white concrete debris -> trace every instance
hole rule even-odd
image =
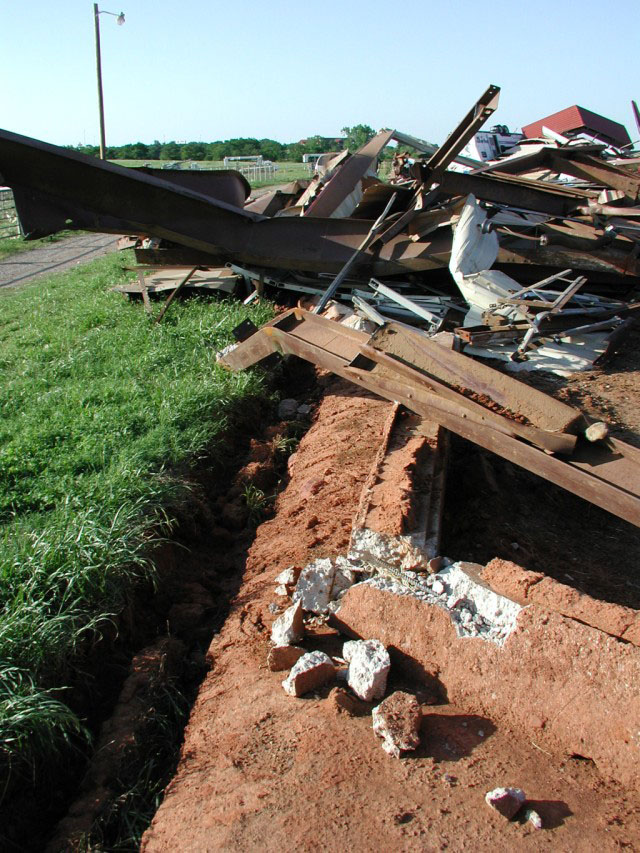
[[[528,809],[525,814],[527,821],[531,824],[534,829],[539,830],[543,829],[543,822],[541,817],[539,813],[532,809]]]
[[[280,596],[290,596],[294,589],[302,569],[292,566],[282,571],[275,579],[276,586],[275,593]]]
[[[318,688],[335,678],[335,668],[328,655],[320,651],[313,651],[305,654],[295,663],[288,676],[282,683],[283,688],[289,695],[298,697]]]
[[[349,553],[349,558],[355,560],[370,560],[376,563],[389,564],[404,569],[427,568],[429,559],[428,553],[424,546],[424,535],[420,533],[394,536],[380,533],[367,528],[353,528],[351,535]]]
[[[515,787],[500,787],[488,792],[485,796],[485,800],[487,804],[509,820],[513,818],[523,805],[526,799],[525,793],[522,789]]]
[[[271,641],[276,646],[284,646],[293,645],[302,640],[304,636],[304,628],[303,609],[299,602],[296,602],[273,622],[271,634]]]
[[[403,691],[396,691],[372,710],[373,732],[383,739],[382,747],[389,754],[397,758],[401,758],[402,752],[416,749],[420,742],[420,727],[422,719],[422,710],[415,697]]]
[[[293,600],[301,603],[304,610],[321,615],[328,613],[330,603],[337,598],[354,583],[355,577],[348,560],[342,557],[338,557],[334,560],[327,558],[319,559],[309,564],[302,570],[293,595]]]
[[[357,696],[365,701],[372,701],[383,698],[386,689],[387,679],[391,664],[388,652],[382,643],[376,639],[369,640],[347,641],[343,647],[343,657],[348,662],[347,683]]]
[[[608,436],[609,428],[607,424],[603,422],[595,422],[588,427],[585,431],[586,438],[591,442],[603,440]]]
[[[421,600],[448,610],[458,636],[470,638],[477,637],[503,645],[506,639],[516,626],[518,615],[522,608],[519,604],[497,593],[469,572],[469,564],[460,562],[449,564],[436,574],[427,577],[415,572],[405,571],[404,574],[411,583],[411,588],[388,576],[377,576],[364,582],[381,589],[398,595],[412,595]]]

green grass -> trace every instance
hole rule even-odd
[[[278,169],[271,178],[265,181],[250,181],[251,186],[256,188],[286,183],[300,179],[309,179],[311,175],[306,164],[289,161],[281,161],[276,163]],[[129,167],[139,167],[145,165],[160,169],[168,162],[161,160],[110,160],[113,164]],[[223,161],[194,161],[203,169],[224,169]],[[239,167],[249,165],[245,160],[237,163],[231,163],[229,168]],[[188,163],[183,164],[188,167]]]
[[[124,279],[122,256],[110,256],[86,266],[16,290],[0,292],[0,778],[22,778],[59,756],[84,733],[82,723],[66,703],[67,686],[78,679],[75,661],[122,610],[140,578],[153,578],[152,546],[169,531],[181,501],[188,495],[188,470],[202,458],[223,454],[230,426],[241,424],[247,428],[268,392],[258,372],[228,373],[215,365],[215,352],[230,341],[230,330],[248,315],[258,326],[271,315],[267,304],[250,309],[237,302],[193,299],[173,304],[162,325],[150,322],[140,304],[130,303],[108,287]]]

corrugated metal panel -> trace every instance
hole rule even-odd
[[[626,129],[623,125],[577,105],[574,105],[523,127],[522,130],[527,138],[540,137],[542,133],[542,127],[545,126],[559,133],[587,129],[598,135],[606,141],[610,141],[619,146],[624,146],[631,142],[630,138]]]

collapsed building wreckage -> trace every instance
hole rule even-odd
[[[605,144],[586,143],[553,134],[528,153],[518,152],[486,166],[461,155],[463,148],[497,107],[500,88],[491,85],[440,148],[395,130],[383,130],[356,152],[327,156],[314,177],[248,200],[250,187],[237,171],[154,172],[124,168],[0,130],[0,175],[13,190],[23,230],[33,238],[71,227],[154,238],[154,248],[140,251],[138,260],[190,266],[181,284],[196,270],[226,263],[233,281],[246,281],[250,300],[271,289],[306,299],[309,312],[300,305],[261,330],[239,329],[240,345],[219,360],[230,369],[242,369],[275,352],[296,354],[414,411],[433,427],[451,430],[640,526],[640,452],[609,436],[605,424],[593,424],[579,412],[468,357],[471,353],[506,358],[512,367],[535,365],[571,371],[603,358],[618,346],[640,308],[630,300],[640,276],[639,161]],[[422,158],[396,153],[391,180],[381,181],[376,172],[381,151],[393,141],[423,153]]]

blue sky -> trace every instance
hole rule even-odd
[[[489,0],[370,2],[344,0],[308,3],[283,0],[225,3],[196,0],[121,0],[126,24],[117,27],[115,17],[100,15],[107,144],[160,140],[211,140],[245,136],[268,137],[285,142],[316,134],[338,136],[343,126],[361,123],[396,129],[440,143],[491,82],[502,86],[500,105],[491,122],[516,128],[575,103],[625,124],[633,140],[639,137],[630,109],[630,99],[640,100],[637,48],[640,25],[640,3],[621,0],[615,4],[567,0],[496,3]],[[92,3],[85,0],[0,0],[0,127],[58,144],[97,143],[99,139]],[[104,9],[121,12],[108,0]]]

